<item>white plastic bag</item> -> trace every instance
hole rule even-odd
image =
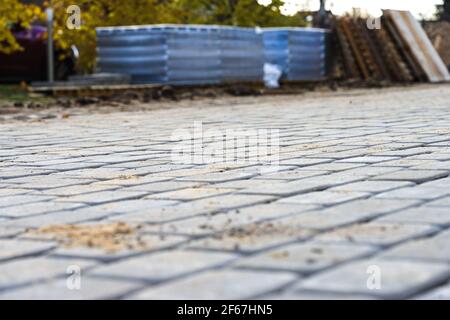
[[[268,63],[264,63],[264,82],[266,87],[269,88],[279,88],[280,86],[279,81],[282,75],[282,69],[277,65]]]

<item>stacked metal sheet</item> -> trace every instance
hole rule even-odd
[[[236,81],[261,81],[263,71],[264,57],[262,47],[262,37],[253,29],[212,26],[180,25],[153,25],[149,26],[97,28],[98,66],[101,72],[130,74],[134,83],[162,83],[179,85],[214,84]]]
[[[262,34],[254,29],[248,28],[224,27],[219,27],[220,31],[220,42],[222,73],[222,83],[241,81],[262,81],[265,59],[262,38]]]
[[[266,58],[266,62],[277,65],[283,70],[283,79],[291,81],[314,80],[320,80],[326,77],[327,73],[327,52],[329,37],[329,31],[323,29],[309,28],[264,28],[263,33],[264,50]]]

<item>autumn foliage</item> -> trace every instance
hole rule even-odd
[[[21,3],[17,0],[0,0],[0,52],[7,53],[11,53],[18,50],[22,50],[22,49],[15,39],[10,30],[15,26],[20,26],[26,28],[30,27],[30,23],[35,20],[40,18],[42,13],[39,7],[32,5],[26,5]]]
[[[68,48],[72,45],[76,45],[80,53],[79,70],[84,71],[91,71],[95,68],[96,46],[95,28],[101,26],[137,25],[146,24],[180,23],[185,24],[214,24],[244,26],[283,26],[290,25],[299,26],[304,23],[304,19],[300,15],[288,16],[282,14],[283,0],[273,0],[271,4],[265,6],[260,4],[255,0],[129,0],[125,1],[111,0],[60,0],[48,0],[43,7],[51,6],[55,11],[55,41],[58,47],[62,49]],[[12,52],[20,49],[11,33],[9,26],[15,23],[28,27],[31,21],[43,18],[43,9],[35,6],[20,4],[18,0],[0,0],[0,50],[4,52]],[[67,26],[67,21],[70,17],[67,8],[75,3],[81,10],[81,24],[79,28],[70,30]]]

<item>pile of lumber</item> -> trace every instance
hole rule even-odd
[[[379,24],[373,22],[374,20],[367,17],[357,16],[347,16],[336,18],[334,22],[335,37],[338,43],[339,59],[343,77],[347,79],[355,79],[369,81],[410,82],[414,81],[437,82],[450,81],[450,77],[446,66],[421,26],[409,12],[403,11],[384,10]]]
[[[450,22],[446,21],[440,21],[438,22],[427,22],[424,27],[427,34],[431,41],[433,45],[440,55],[446,65],[450,67]]]

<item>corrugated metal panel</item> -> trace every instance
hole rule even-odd
[[[195,84],[214,84],[233,81],[262,81],[264,58],[262,47],[262,37],[256,33],[254,29],[212,26],[181,25],[153,25],[149,26],[97,28],[98,48],[98,65],[101,72],[113,73],[117,72],[131,74],[134,83],[162,83],[186,85]]]
[[[450,76],[446,66],[437,52],[421,26],[411,13],[407,11],[384,10],[383,12],[386,17],[391,19],[397,29],[402,40],[414,58],[415,62],[417,63],[426,75],[430,82],[450,81]]]
[[[319,80],[325,78],[327,74],[327,54],[329,31],[323,29],[305,28],[267,28],[263,30],[264,49],[267,62],[278,65],[283,69],[283,79],[294,81],[297,80]]]
[[[225,27],[220,27],[221,38],[220,45],[222,69],[222,82],[249,81],[262,81],[263,75],[263,68],[265,59],[263,50],[262,35],[254,29]]]

